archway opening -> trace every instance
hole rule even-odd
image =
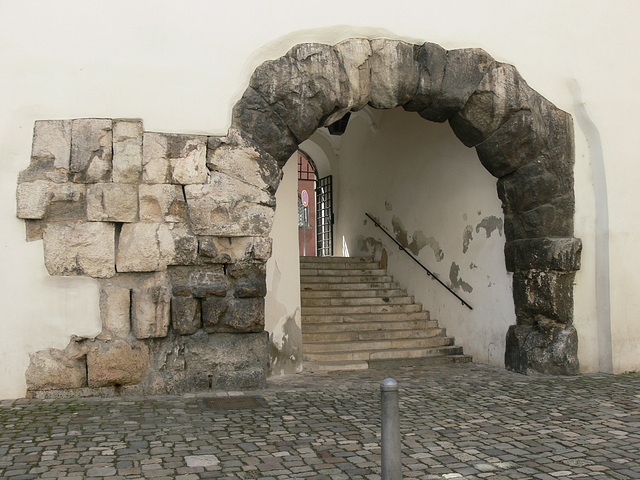
[[[253,74],[249,87],[234,109],[233,131],[281,164],[320,126],[332,124],[348,112],[361,110],[367,104],[380,110],[400,106],[428,120],[439,122],[448,121],[457,137],[468,147],[475,147],[482,165],[498,180],[497,189],[504,213],[506,269],[513,273],[513,296],[517,322],[506,333],[505,365],[519,372],[578,373],[577,335],[572,323],[573,310],[572,281],[579,264],[580,240],[573,238],[573,138],[571,118],[531,89],[512,66],[497,62],[480,49],[445,50],[434,44],[414,45],[392,40],[351,39],[334,46],[307,44],[296,46],[285,56],[263,64]]]

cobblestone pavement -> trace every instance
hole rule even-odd
[[[0,402],[0,478],[23,479],[41,478],[266,479],[380,479],[379,384],[389,371],[307,373],[269,381],[269,388],[255,391],[144,398],[100,398],[68,400],[17,400]],[[640,375],[561,377],[527,377],[478,364],[394,370],[401,389],[401,426],[404,479],[477,479],[640,478]],[[212,400],[244,394],[261,397],[265,402],[257,408],[219,410],[211,407]]]

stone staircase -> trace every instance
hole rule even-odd
[[[374,368],[385,368],[397,365],[430,365],[471,361],[446,333],[421,305],[400,288],[379,264],[367,258],[329,257],[300,257],[303,348],[304,358],[308,368],[315,370],[348,370]]]

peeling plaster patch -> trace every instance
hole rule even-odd
[[[395,214],[392,219],[392,225],[396,240],[403,246],[408,246],[408,237],[407,232],[402,223],[399,217],[398,218]]]
[[[392,211],[392,207],[393,208],[391,203],[387,201],[385,201],[385,209],[388,211]]]
[[[418,255],[421,249],[425,246],[429,246],[433,251],[436,262],[441,262],[444,258],[444,253],[440,246],[438,241],[433,237],[428,237],[421,231],[416,231],[413,236],[413,240],[407,247],[414,255]]]
[[[467,283],[463,281],[460,277],[460,267],[454,262],[452,262],[450,270],[449,278],[451,283],[452,288],[457,289],[461,289],[465,292],[470,293],[473,291],[473,287]]]
[[[299,312],[298,308],[292,315],[281,318],[269,337],[270,339],[270,365],[268,375],[275,376],[295,373],[302,370],[302,357],[301,353],[302,339],[302,334],[301,329],[296,322],[296,317]]]
[[[472,262],[470,265],[470,269],[476,269],[479,267],[474,263]]]
[[[466,221],[468,220],[468,216],[465,212],[463,215],[463,220]]]
[[[502,237],[503,227],[503,221],[501,218],[494,216],[490,216],[482,219],[482,220],[476,227],[476,233],[479,233],[480,229],[484,227],[486,234],[486,238],[490,238],[493,231],[498,230],[498,235]]]
[[[384,248],[384,244],[379,240],[373,237],[365,237],[360,234],[357,238],[358,249],[363,252],[372,254],[374,257],[377,252],[381,252]]]
[[[467,253],[468,249],[470,243],[473,238],[473,228],[471,225],[467,225],[464,230],[463,235],[463,253]]]

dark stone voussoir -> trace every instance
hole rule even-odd
[[[420,116],[428,120],[439,122],[444,122],[461,110],[471,96],[475,92],[494,60],[483,49],[454,49],[447,52],[441,85],[432,85],[433,91],[431,104],[419,111]],[[433,59],[435,78],[437,78],[441,66],[437,63],[440,58],[437,54]],[[415,109],[418,101],[414,100],[408,108]],[[419,89],[416,99],[426,93]],[[421,67],[428,69],[431,65],[427,64]]]
[[[539,270],[548,270],[570,272],[574,272],[580,269],[580,261],[582,246],[581,240],[573,237],[563,238],[555,238],[543,237],[545,238],[523,239],[507,242],[505,246],[505,255],[507,271],[511,272],[534,269]]]
[[[507,369],[523,374],[574,375],[579,374],[579,363],[577,354],[578,340],[576,329],[571,325],[554,325],[542,332],[534,326],[512,325],[508,331],[506,339],[505,365]]]
[[[420,82],[420,66],[417,61],[418,54],[420,50],[419,46],[396,40],[382,39],[375,39],[370,41],[372,53],[369,62],[371,70],[371,77],[369,105],[375,108],[388,109],[405,104],[415,97]]]
[[[283,120],[276,114],[265,100],[253,89],[249,87],[234,107],[233,114],[232,126],[239,130],[259,147],[274,158],[280,165],[284,164],[297,149],[299,143]]]
[[[516,112],[526,107],[528,101],[532,96],[537,95],[522,78],[514,66],[498,62],[493,62],[476,90],[469,98],[464,107],[449,119],[450,124],[457,137],[468,147],[475,146],[488,138]]]
[[[576,272],[568,272],[541,270],[517,270],[513,276],[513,296],[516,309],[517,324],[527,325],[535,323],[535,317],[542,315],[558,323],[569,324],[573,322],[573,283]]]
[[[553,237],[573,237],[574,223],[575,201],[572,191],[560,197],[558,197],[548,203],[525,212],[505,213],[505,234],[507,241],[511,241],[526,238]]]
[[[548,203],[561,194],[560,178],[549,171],[543,157],[539,158],[519,168],[513,172],[499,179],[497,183],[498,196],[502,202],[506,213],[525,212]]]

